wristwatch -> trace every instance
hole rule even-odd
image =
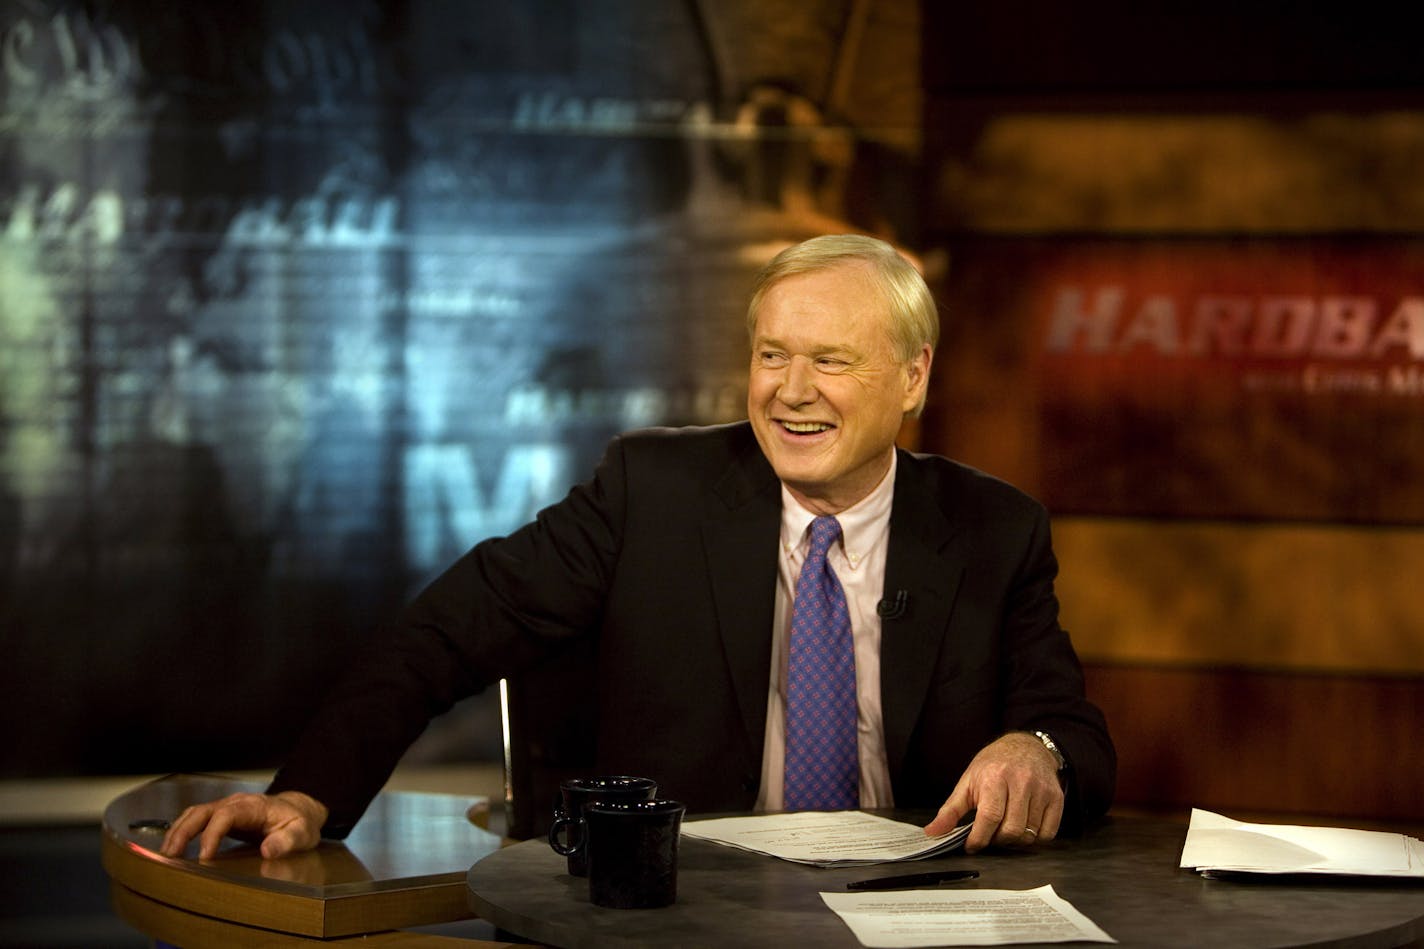
[[[1048,751],[1052,753],[1057,763],[1057,769],[1060,773],[1065,770],[1067,766],[1067,762],[1065,757],[1049,734],[1040,730],[1035,730],[1031,733],[1041,741]]]

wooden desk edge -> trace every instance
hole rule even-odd
[[[320,938],[331,938],[373,931],[468,919],[473,915],[468,905],[465,871],[457,871],[394,888],[340,896],[316,897],[244,886],[219,877],[206,875],[200,869],[139,849],[105,831],[102,838],[101,861],[111,879],[130,890],[174,907],[255,927]]]
[[[308,947],[356,945],[381,949],[530,949],[516,944],[422,933],[385,931],[324,939],[264,929],[190,912],[156,900],[111,881],[110,886],[111,903],[120,919],[142,932],[172,945],[199,945],[212,949],[251,949],[254,945],[269,949],[304,949]]]

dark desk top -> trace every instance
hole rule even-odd
[[[1309,882],[1244,882],[1209,880],[1177,867],[1187,825],[1142,818],[1110,818],[1081,838],[1057,841],[1031,851],[949,856],[911,863],[847,869],[819,869],[693,839],[680,840],[678,904],[657,910],[611,910],[588,904],[586,880],[567,876],[565,861],[540,840],[526,841],[483,858],[467,873],[471,908],[500,928],[538,942],[567,949],[687,945],[860,947],[852,933],[818,896],[821,891],[842,892],[851,880],[933,869],[976,868],[981,877],[953,887],[1022,890],[1047,884],[1124,946],[1176,947],[1393,946],[1424,939],[1424,886],[1410,880],[1324,880]]]

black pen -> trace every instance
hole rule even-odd
[[[977,870],[955,870],[885,877],[852,882],[847,884],[847,890],[878,890],[934,886],[942,883],[962,881],[976,878],[980,875]]]

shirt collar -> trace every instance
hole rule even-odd
[[[884,477],[871,493],[851,507],[835,515],[842,528],[841,544],[852,569],[858,567],[873,545],[887,531],[893,500],[895,476],[898,463],[898,452],[892,449],[890,465]],[[805,509],[783,484],[781,488],[782,502],[782,524],[781,537],[784,555],[803,549],[806,543],[810,525],[817,515]]]

